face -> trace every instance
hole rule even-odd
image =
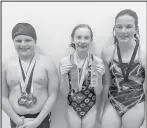
[[[76,29],[73,40],[74,45],[75,43],[76,50],[81,51],[87,51],[89,48],[89,46],[92,40],[91,37],[91,33],[89,29],[85,27],[81,27],[77,29]]]
[[[35,41],[32,37],[24,35],[19,35],[15,37],[13,41],[14,41],[14,45],[17,52],[20,57],[23,57],[28,58],[34,54],[36,45]]]
[[[119,16],[116,21],[115,29],[116,37],[117,38],[119,42],[126,43],[127,43],[132,40],[133,37],[134,39],[134,35],[136,32],[135,24],[135,20],[132,16],[126,15],[122,15],[124,16]]]

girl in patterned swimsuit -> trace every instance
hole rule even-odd
[[[75,52],[69,56],[68,56],[64,58],[60,61],[61,84],[61,88],[66,96],[68,105],[67,111],[68,123],[68,128],[96,128],[97,125],[100,125],[99,117],[99,113],[101,102],[101,93],[103,88],[102,83],[102,75],[103,75],[105,71],[102,59],[99,58],[93,55],[88,52],[89,48],[89,46],[91,43],[93,39],[93,34],[91,29],[88,25],[82,24],[75,26],[71,35],[72,41],[71,45],[75,50]],[[91,69],[93,63],[94,71],[98,73],[97,74],[96,80],[98,81],[96,85],[94,87],[91,81],[92,74]],[[73,72],[73,68],[75,68],[75,72]],[[93,62],[98,63],[94,65]],[[75,79],[78,78],[80,79]]]
[[[105,64],[108,70],[105,76],[107,80],[107,88],[106,86],[104,87],[106,91],[105,94],[106,96],[108,93],[108,101],[109,101],[106,106],[103,116],[102,124],[104,128],[121,128],[123,125],[123,128],[140,128],[145,120],[144,121],[145,105],[144,103],[145,99],[145,94],[144,90],[145,84],[145,54],[144,50],[141,46],[139,38],[138,16],[135,12],[129,9],[125,9],[118,13],[115,19],[114,36],[114,44],[107,48],[103,50],[103,53],[102,53]],[[111,84],[109,84],[110,80],[111,77]]]

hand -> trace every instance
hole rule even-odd
[[[61,66],[60,67],[60,71],[61,75],[67,74],[73,66],[70,64],[65,64]]]
[[[103,64],[96,64],[94,67],[98,72],[101,76],[105,73],[105,68]]]
[[[24,120],[24,124],[30,121],[32,121],[36,118],[25,118]]]
[[[35,121],[37,120],[31,120],[33,121],[29,121],[18,127],[19,128],[37,128],[39,126],[37,122]]]
[[[22,118],[20,117],[21,118],[17,118],[15,122],[16,125],[19,126],[20,126],[24,123]]]

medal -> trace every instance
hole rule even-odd
[[[126,91],[130,89],[129,84],[125,83],[124,82],[121,86],[121,89],[124,91]]]
[[[34,68],[36,63],[36,59],[37,58],[33,57],[32,62],[31,60],[29,67],[28,66],[28,71],[25,75],[20,59],[19,60],[18,70],[20,75],[20,84],[21,82],[20,88],[21,92],[21,96],[22,97],[18,98],[18,104],[21,106],[23,106],[27,108],[31,107],[31,106],[37,102],[37,98],[33,96],[33,87],[32,83]]]
[[[71,93],[71,97],[73,101],[75,101],[79,103],[85,98],[85,96],[79,92],[74,92],[76,93]]]
[[[127,83],[129,79],[128,76],[129,78],[129,72],[130,74],[131,67],[136,55],[139,44],[137,41],[132,55],[132,56],[130,61],[128,65],[126,73],[125,72],[125,68],[123,63],[122,62],[121,54],[120,51],[119,44],[117,41],[117,52],[119,61],[122,74],[124,78],[124,80],[122,82],[122,90],[127,90],[131,87],[129,87],[129,83],[128,85]]]
[[[21,106],[23,106],[27,108],[31,107],[32,105],[36,103],[37,99],[36,97],[35,97],[31,94],[27,94],[27,97],[26,95],[22,96],[18,99],[18,104]]]

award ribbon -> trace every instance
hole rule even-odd
[[[117,50],[118,58],[120,63],[120,67],[122,72],[122,76],[123,74],[125,85],[128,80],[128,78],[131,68],[132,64],[135,58],[139,44],[137,41],[136,44],[131,58],[127,68],[126,75],[124,70],[126,69],[125,68],[124,65],[123,65],[121,56],[119,44],[117,42]]]
[[[23,106],[28,107],[32,106],[37,100],[35,96],[34,98],[32,95],[33,93],[33,89],[32,82],[34,69],[36,62],[36,56],[34,55],[29,65],[27,73],[24,72],[21,62],[20,57],[19,59],[18,72],[19,70],[20,81],[21,85],[20,83],[21,96],[18,100],[18,104]]]
[[[82,67],[81,72],[81,78],[80,78],[78,69],[77,65],[75,65],[74,61],[76,57],[75,58],[75,54],[73,55],[72,53],[70,60],[70,61],[73,66],[73,67],[70,72],[71,80],[71,84],[73,87],[75,83],[75,87],[76,85],[78,87],[78,91],[81,91],[83,82],[84,82],[86,69],[87,69],[90,59],[89,52],[88,55],[85,60]]]

